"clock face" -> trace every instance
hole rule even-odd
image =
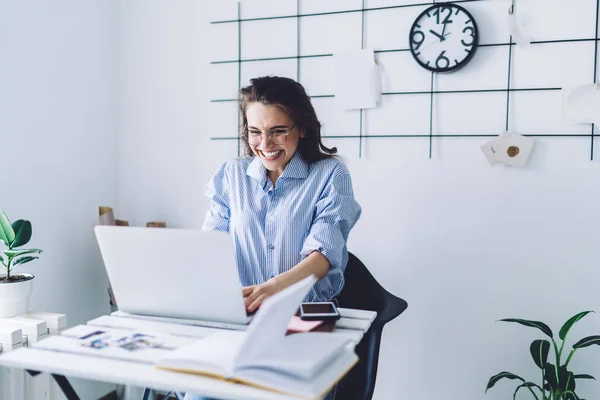
[[[427,9],[418,16],[411,29],[409,38],[411,52],[416,61],[423,67],[434,72],[446,72],[458,70],[470,61],[476,51],[479,37],[476,22],[470,13],[462,7],[451,3],[439,3]]]

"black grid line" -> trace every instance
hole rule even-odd
[[[299,55],[275,57],[255,58],[236,60],[220,60],[211,62],[211,64],[225,64],[243,62],[241,63],[254,62],[276,61],[300,59],[333,57],[334,53],[322,53],[324,54]],[[600,38],[596,37],[597,38],[585,38],[563,39],[548,40],[532,41],[531,44],[534,45],[563,43],[591,42],[596,42],[600,41]],[[516,42],[511,42],[509,43],[495,43],[479,44],[478,48],[508,46],[517,46]],[[399,48],[395,49],[386,49],[374,50],[375,55],[376,54],[398,52],[406,52],[410,51],[410,48]]]
[[[497,137],[498,133],[480,134],[453,134],[448,134],[367,134],[363,134],[362,138],[377,139],[410,138],[490,138]],[[545,134],[541,133],[535,133],[529,134],[525,133],[521,136],[529,137],[552,138],[589,138],[591,134],[583,133],[549,133]],[[354,134],[352,135],[323,135],[322,138],[347,139],[357,139],[361,136]],[[232,137],[213,137],[209,140],[218,141],[238,140],[238,137],[230,136]],[[596,133],[593,137],[600,137],[600,133]]]
[[[440,94],[478,93],[512,92],[523,92],[546,91],[559,91],[563,88],[555,87],[540,87],[536,88],[505,88],[483,89],[473,89],[451,90],[415,91],[395,92],[382,92],[382,96],[411,95]],[[328,94],[324,95],[316,95],[308,96],[312,99],[317,98],[333,98],[336,96],[332,94]],[[222,102],[234,102],[238,99],[216,99],[210,101],[215,103]]]
[[[361,9],[301,14],[300,0],[296,0],[296,15],[290,15],[242,19],[241,14],[241,4],[237,3],[237,19],[211,22],[213,24],[236,23],[238,31],[238,49],[237,60],[222,60],[210,62],[213,64],[223,64],[238,63],[238,93],[241,88],[242,80],[242,64],[250,62],[275,61],[296,59],[297,79],[300,83],[301,67],[301,59],[332,57],[332,53],[306,55],[301,54],[301,33],[300,28],[301,18],[340,14],[361,13],[361,48],[364,49],[365,35],[365,12],[414,7],[422,7],[436,4],[436,0],[429,3],[407,4],[383,7],[365,8],[365,0],[363,0]],[[434,95],[453,93],[483,93],[506,92],[506,118],[505,129],[509,131],[510,103],[510,96],[512,92],[523,91],[558,91],[563,89],[556,87],[511,88],[512,46],[516,45],[511,35],[508,43],[497,43],[479,44],[479,48],[508,46],[508,75],[506,88],[451,90],[434,91],[434,72],[431,73],[430,91],[383,92],[382,96],[409,95],[430,95],[430,109],[429,134],[363,134],[363,109],[360,109],[360,129],[358,135],[323,135],[322,138],[351,139],[359,138],[359,158],[362,158],[362,140],[369,138],[429,138],[429,158],[432,158],[432,138],[477,138],[496,137],[498,134],[433,134],[433,127]],[[291,56],[242,59],[242,23],[258,21],[284,19],[296,18],[297,24],[297,55]],[[598,33],[598,28],[600,21],[600,0],[598,0],[596,6],[595,33],[594,38],[580,38],[545,40],[531,41],[532,45],[559,43],[594,42],[594,84],[597,84],[598,44],[600,40]],[[553,138],[590,138],[591,148],[589,159],[594,160],[594,139],[600,135],[595,133],[595,126],[591,123],[591,134],[572,133],[522,134],[524,136]],[[241,135],[233,137],[213,137],[209,140],[238,140],[238,156],[240,155]],[[409,52],[409,48],[374,50],[375,54],[398,52]],[[313,98],[334,98],[333,93],[309,96]],[[466,3],[486,1],[487,0],[456,0],[451,3]],[[210,102],[235,102],[239,99],[214,99]],[[238,126],[241,126],[241,116],[238,111]]]
[[[430,105],[429,128],[429,157],[431,160],[432,156],[433,133],[433,124],[434,102],[434,74],[435,73],[431,72],[430,93]]]
[[[242,73],[242,64],[241,60],[242,56],[242,41],[241,24],[239,21],[241,18],[241,2],[238,2],[237,6],[238,22],[237,26],[238,32],[238,93],[241,89]],[[238,134],[237,149],[238,158],[241,152],[241,135]],[[238,130],[241,126],[241,114],[242,113],[238,112]]]
[[[433,129],[434,107],[434,73],[432,70],[431,74],[430,85],[430,104],[429,127],[429,159],[433,158],[432,157],[433,135]],[[433,4],[435,4],[437,0],[433,0]]]
[[[598,0],[596,8],[595,34],[594,59],[594,68],[593,75],[594,73],[593,80],[594,84],[598,83],[597,82],[597,72],[598,50],[598,28],[600,21],[600,0]],[[593,161],[594,159],[594,138],[595,126],[592,122],[591,131],[591,135],[590,140],[591,146],[590,155],[590,160]]]
[[[365,0],[362,0],[362,4],[361,25],[361,49],[364,49],[365,35],[365,15],[366,17],[365,8]],[[361,107],[360,111],[359,120],[360,127],[359,132],[360,137],[359,138],[359,158],[362,158],[362,146],[363,138],[362,140],[363,132],[363,110]]]
[[[401,5],[380,7],[368,8],[357,9],[336,11],[316,13],[312,13],[297,15],[288,15],[265,17],[261,17],[241,19],[239,16],[237,20],[227,20],[211,21],[211,24],[223,24],[241,22],[250,22],[270,20],[311,17],[320,16],[334,15],[356,13],[362,12],[379,11],[404,8],[424,6],[435,4],[435,0],[434,2],[428,3],[405,4]],[[467,3],[487,1],[488,0],[456,0],[452,3]]]
[[[511,77],[512,55],[512,46],[513,45],[509,46],[508,63],[508,71],[506,97],[506,114],[505,131],[509,131],[509,126],[510,104],[510,99]],[[512,43],[512,35],[510,35],[509,43],[513,44]],[[513,5],[512,7],[514,7],[514,3]]]
[[[301,40],[300,19],[300,0],[297,0],[296,2],[297,20],[296,18],[297,30],[297,67],[297,81],[300,82],[300,72],[301,64],[300,66],[301,54]]]

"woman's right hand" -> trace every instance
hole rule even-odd
[[[248,312],[252,312],[256,311],[265,299],[269,297],[283,289],[279,284],[276,277],[270,279],[266,282],[262,284],[255,285],[243,287],[242,292],[245,298],[245,302],[246,308]]]

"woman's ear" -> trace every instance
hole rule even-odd
[[[303,139],[307,136],[306,135],[305,130],[300,130],[300,138]]]

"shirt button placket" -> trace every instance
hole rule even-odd
[[[270,189],[268,192],[269,199],[270,199],[268,207],[266,212],[267,212],[265,227],[265,233],[267,245],[266,260],[267,258],[267,273],[269,277],[274,277],[275,258],[274,249],[275,251],[274,239],[276,235],[274,233],[274,221],[275,203],[276,196],[273,189]]]

